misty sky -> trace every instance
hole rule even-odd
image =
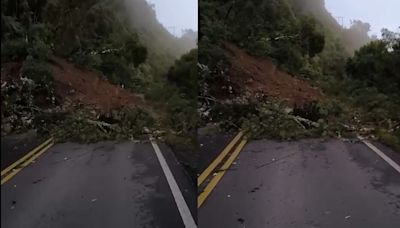
[[[334,17],[343,17],[343,22],[345,26],[349,26],[351,20],[358,19],[371,24],[371,30],[370,35],[380,35],[380,30],[385,27],[391,30],[397,30],[400,25],[400,14],[398,10],[400,7],[400,0],[325,0],[327,9]],[[198,21],[198,5],[197,0],[146,0],[150,3],[154,3],[158,21],[172,33],[176,33],[174,34],[180,37],[182,29],[192,29],[197,31]],[[340,19],[337,20],[341,23]]]
[[[155,8],[157,16],[158,21],[169,31],[177,36],[181,36],[181,29],[192,29],[196,31],[198,30],[198,5],[197,0],[147,0],[147,2],[155,4]],[[175,26],[175,33],[172,27]]]
[[[331,14],[336,17],[343,17],[343,23],[346,27],[350,25],[350,20],[354,19],[358,19],[371,24],[371,30],[370,35],[376,34],[376,35],[380,36],[380,31],[383,27],[393,31],[398,31],[398,27],[400,26],[400,0],[325,0],[326,7]],[[337,19],[340,24],[342,19]]]

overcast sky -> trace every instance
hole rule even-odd
[[[147,2],[155,4],[155,8],[157,16],[157,18],[161,24],[171,32],[180,37],[182,29],[191,29],[197,32],[198,28],[198,5],[197,0],[147,0]],[[171,28],[175,26],[175,29]]]
[[[358,19],[367,22],[371,25],[371,30],[370,35],[376,34],[376,35],[380,36],[380,31],[383,27],[393,31],[398,31],[398,27],[400,26],[400,0],[325,0],[326,7],[331,14],[336,17],[343,17],[344,26],[348,26],[350,24],[350,20],[354,19]],[[337,19],[341,24],[341,19]]]
[[[391,30],[397,30],[400,25],[400,0],[325,0],[327,9],[334,17],[343,17],[343,22],[345,26],[349,26],[351,20],[358,19],[371,24],[371,30],[370,35],[374,34],[379,35],[382,28],[387,28]],[[192,29],[196,31],[198,30],[198,5],[197,0],[146,0],[149,2],[155,4],[155,8],[158,20],[172,33],[176,33],[174,34],[180,37],[182,29]],[[341,23],[341,19],[337,20]]]

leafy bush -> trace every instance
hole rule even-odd
[[[171,67],[168,72],[167,75],[168,80],[174,83],[179,89],[182,93],[186,95],[186,98],[192,101],[196,101],[198,94],[198,85],[197,68],[196,63],[197,65],[197,49],[193,49],[187,54],[183,55],[180,59],[175,62],[174,66]]]
[[[400,34],[392,33],[394,34],[386,34],[387,38],[381,40],[373,41],[356,51],[354,57],[349,59],[346,66],[346,70],[349,76],[355,79],[360,80],[368,87],[374,87],[378,88],[380,92],[387,94],[399,94],[400,88]]]
[[[33,58],[39,61],[47,61],[51,53],[51,51],[50,46],[46,44],[43,40],[35,40],[37,41],[33,41],[31,47],[29,47],[27,51],[29,56],[31,56],[28,58]]]
[[[80,66],[87,69],[94,69],[98,68],[103,64],[102,59],[100,55],[96,53],[85,53],[80,51],[75,53],[74,53],[70,59],[79,66]]]
[[[397,130],[390,132],[389,132],[386,130],[381,128],[381,129],[376,130],[375,135],[376,133],[377,138],[386,144],[393,147],[396,151],[400,151],[400,129],[398,128]]]
[[[7,41],[1,43],[1,56],[6,60],[18,60],[22,59],[26,57],[28,53],[27,48],[28,50],[29,45],[25,40],[24,38],[17,38],[19,39],[15,39]]]
[[[23,77],[26,77],[32,79],[38,87],[44,87],[50,89],[52,88],[52,84],[53,80],[52,74],[48,65],[48,63],[35,59],[33,56],[29,55],[24,62],[21,69],[21,73]]]
[[[94,110],[82,107],[78,107],[76,110],[63,114],[61,119],[60,117],[53,118],[61,113],[53,113],[51,122],[48,117],[45,122],[46,129],[40,129],[43,131],[50,131],[58,140],[63,141],[70,140],[85,143],[95,142],[105,140],[125,140],[147,138],[147,133],[145,128],[152,129],[155,123],[151,116],[143,110],[134,108],[126,108],[106,114],[101,115]]]

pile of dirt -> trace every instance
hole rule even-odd
[[[281,100],[291,105],[295,105],[300,106],[306,103],[318,100],[321,96],[319,90],[310,86],[306,81],[298,79],[281,70],[273,63],[271,59],[260,58],[249,55],[246,51],[242,50],[230,43],[225,43],[224,46],[227,56],[231,63],[231,67],[228,73],[234,91],[249,92],[252,94],[264,94]]]
[[[91,105],[104,112],[108,112],[115,109],[120,109],[124,107],[136,106],[141,104],[142,100],[134,94],[116,85],[114,85],[99,77],[98,74],[93,71],[85,70],[77,68],[75,65],[57,57],[52,57],[50,66],[54,77],[55,85],[54,83],[56,98],[62,102],[68,101],[74,103],[81,103],[87,105]]]
[[[147,112],[155,118],[157,115],[149,104],[145,102],[143,97],[137,94],[131,92],[117,85],[112,84],[106,80],[102,78],[99,74],[94,71],[82,69],[71,63],[59,57],[52,56],[49,61],[49,66],[54,78],[54,87],[57,103],[63,104],[67,102],[74,105],[81,104],[85,106],[91,106],[103,113],[107,113],[113,110],[118,110],[125,107],[139,107]],[[21,84],[21,69],[24,61],[13,61],[11,62],[2,62],[1,71],[1,84],[7,83],[12,84]],[[48,106],[48,100],[41,94],[35,93],[35,104],[42,108]]]

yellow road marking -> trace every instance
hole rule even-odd
[[[22,158],[16,162],[18,166],[21,162],[23,162],[18,168],[14,168],[17,166],[13,166],[10,170],[9,174],[1,178],[1,185],[2,185],[9,180],[25,167],[51,147],[54,145],[54,142],[51,142],[51,143],[44,147],[41,146],[45,145],[44,143],[42,144],[34,150],[36,153],[37,154],[32,154],[30,155],[34,155],[27,159],[29,157],[24,156],[23,159],[24,157],[26,161],[23,161]],[[47,139],[47,141],[45,143],[49,141]]]
[[[212,179],[209,183],[205,188],[203,192],[198,196],[197,204],[198,208],[202,205],[208,196],[222,178],[226,171],[230,166],[239,154],[247,142],[247,139],[243,139],[237,147],[236,147],[234,151],[221,168],[222,171],[218,172]]]
[[[204,170],[198,178],[197,181],[197,183],[199,187],[204,181],[216,167],[224,158],[231,150],[233,147],[237,142],[243,135],[242,131],[241,133],[240,131],[235,137],[224,149],[212,163]]]
[[[27,154],[3,170],[1,172],[1,176],[2,176],[10,171],[21,163],[23,162],[30,157],[36,153],[42,148],[53,140],[53,138],[50,138],[44,142]]]

